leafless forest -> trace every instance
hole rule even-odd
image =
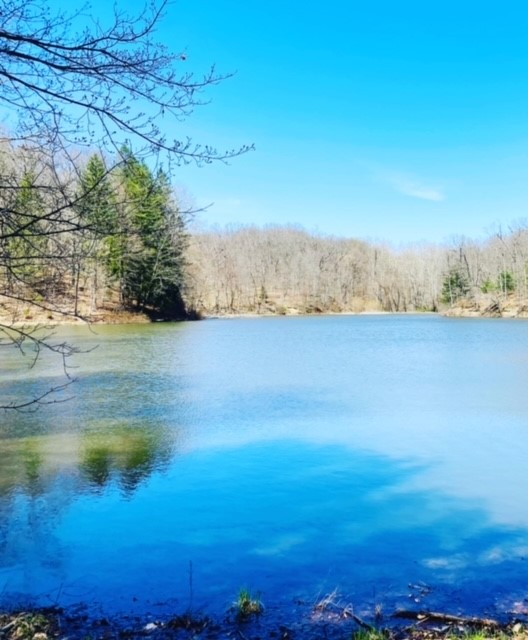
[[[459,237],[441,245],[421,244],[398,249],[386,244],[312,234],[295,226],[243,226],[194,232],[190,237],[186,297],[188,306],[205,314],[246,313],[288,313],[387,311],[391,312],[436,311],[458,305],[496,315],[512,304],[520,314],[527,295],[528,226],[520,223],[507,229],[498,229],[481,242]]]

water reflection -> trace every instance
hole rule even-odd
[[[0,589],[7,600],[20,593],[48,602],[60,595],[63,602],[98,601],[106,607],[148,606],[172,598],[187,605],[190,561],[193,565],[194,590],[198,605],[225,610],[242,584],[262,590],[268,600],[297,597],[312,599],[337,587],[359,602],[408,605],[408,582],[432,584],[435,604],[459,602],[468,610],[501,601],[505,611],[515,594],[523,595],[524,559],[528,552],[528,513],[520,504],[519,488],[527,485],[528,399],[518,389],[528,387],[528,323],[455,323],[435,318],[300,318],[201,323],[180,328],[156,327],[100,330],[105,349],[89,352],[80,372],[78,395],[73,402],[36,415],[19,417],[2,429],[0,479],[1,526]]]
[[[28,440],[24,448],[23,459],[24,468],[29,492],[33,494],[39,493],[39,481],[43,464],[43,457],[39,451],[37,446],[34,440]]]
[[[69,513],[75,512],[75,503],[90,495],[111,496],[118,492],[128,499],[155,473],[161,473],[170,460],[174,449],[166,431],[158,427],[150,429],[123,425],[111,430],[0,439],[0,450],[0,583],[3,593],[2,601],[11,605],[15,602],[26,604],[34,601],[51,603],[63,593],[65,585],[72,585],[72,555],[76,552],[64,539],[62,533],[63,522]],[[86,549],[90,556],[94,556],[94,549]],[[88,522],[85,530],[91,531]]]
[[[91,485],[101,488],[107,485],[116,478],[127,494],[133,492],[142,480],[146,479],[153,472],[161,469],[169,463],[171,456],[170,450],[166,446],[166,439],[160,430],[135,429],[126,426],[122,426],[109,432],[89,432],[82,437],[80,469]]]
[[[99,429],[113,429],[124,423],[172,428],[185,409],[185,377],[180,374],[181,360],[186,357],[179,352],[178,346],[181,330],[179,325],[127,325],[119,326],[97,327],[95,331],[87,327],[68,327],[57,329],[57,336],[75,345],[81,351],[70,364],[77,382],[66,390],[69,401],[49,406],[36,413],[21,412],[0,414],[0,435],[16,437],[55,432],[72,432]],[[46,352],[33,369],[19,369],[16,375],[12,374],[13,360],[17,363],[18,353],[5,354],[0,372],[0,392],[3,398],[24,398],[37,395],[59,383],[62,378],[62,369]]]
[[[174,452],[174,436],[157,425],[153,428],[124,425],[119,425],[107,430],[94,430],[71,434],[54,434],[15,438],[0,439],[0,498],[10,498],[19,494],[37,496],[45,494],[51,484],[66,478],[74,482],[73,494],[88,492],[93,488],[100,489],[112,484],[119,485],[126,493],[131,493],[153,473],[163,470],[168,464]]]
[[[431,585],[432,594],[418,595],[423,606],[446,606],[452,611],[453,602],[459,602],[466,612],[481,613],[480,607],[496,603],[498,594],[511,607],[512,594],[522,593],[525,575],[519,571],[527,550],[526,530],[498,527],[476,503],[448,497],[430,489],[410,493],[398,491],[422,470],[417,466],[395,462],[381,456],[285,441],[189,454],[161,474],[154,474],[126,500],[119,499],[118,486],[123,487],[134,457],[142,474],[153,446],[131,434],[119,434],[102,444],[93,435],[80,446],[77,479],[67,474],[50,481],[43,496],[19,491],[11,496],[1,554],[4,601],[22,594],[48,604],[58,598],[65,604],[86,600],[103,604],[105,609],[151,608],[152,603],[176,599],[176,606],[186,605],[189,593],[189,561],[193,564],[195,604],[209,611],[223,612],[243,583],[262,590],[268,600],[300,598],[310,601],[337,588],[363,608],[383,602],[387,608],[409,605],[409,582]]]

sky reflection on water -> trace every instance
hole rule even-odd
[[[503,610],[524,597],[528,536],[528,511],[525,507],[528,398],[520,390],[528,384],[528,322],[449,321],[442,318],[389,316],[214,321],[189,325],[98,329],[99,336],[77,333],[76,340],[89,345],[101,340],[103,348],[81,357],[76,400],[5,424],[0,473],[0,585],[4,601],[29,597],[44,602],[98,602],[108,609],[149,608],[155,601],[188,606],[191,571],[195,603],[211,611],[224,611],[244,584],[262,591],[264,599],[315,598],[337,587],[359,605],[409,605],[409,583],[425,582],[434,588],[429,598],[477,612],[498,603]]]

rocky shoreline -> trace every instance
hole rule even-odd
[[[528,300],[519,297],[513,294],[509,296],[499,296],[487,294],[483,294],[480,296],[469,299],[461,299],[442,313],[447,317],[500,318],[528,318]]]

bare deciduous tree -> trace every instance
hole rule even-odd
[[[184,136],[179,139],[168,139],[159,124],[167,121],[180,122],[202,103],[201,94],[207,88],[224,80],[228,76],[217,74],[214,67],[200,77],[185,70],[186,54],[171,52],[155,39],[155,30],[167,8],[167,0],[148,5],[140,15],[131,16],[116,9],[112,23],[108,26],[87,19],[82,13],[71,15],[50,12],[49,3],[44,0],[7,0],[0,15],[0,77],[2,81],[0,104],[12,114],[12,123],[16,122],[15,139],[33,143],[39,148],[44,144],[58,145],[62,149],[68,144],[95,146],[117,151],[127,138],[141,144],[150,152],[166,151],[175,162],[207,162],[226,159],[240,153],[241,149],[220,152],[211,146],[196,144]]]
[[[97,150],[108,158],[108,172],[123,161],[122,148],[132,146],[137,157],[161,157],[167,168],[190,162],[200,164],[226,160],[246,151],[247,147],[223,151],[191,140],[184,133],[176,139],[167,138],[165,125],[177,130],[196,107],[204,103],[204,91],[228,77],[217,73],[213,66],[200,76],[187,70],[188,62],[186,53],[169,51],[156,37],[156,29],[168,8],[167,0],[152,1],[134,16],[116,7],[112,21],[104,24],[80,11],[76,13],[54,12],[46,0],[5,0],[0,9],[0,105],[4,118],[5,133],[0,134],[0,148],[10,150],[0,168],[0,295],[56,311],[49,294],[51,286],[61,287],[67,274],[78,262],[79,242],[72,241],[72,234],[83,231],[90,224],[83,217],[76,186],[83,154]],[[32,401],[36,404],[59,399],[52,393],[70,383],[66,361],[77,350],[71,344],[54,344],[48,334],[9,322],[0,325],[0,346],[19,348],[23,354],[27,345],[35,356],[43,350],[53,350],[64,362],[65,381]],[[0,403],[0,408],[23,408],[31,404],[31,400],[22,399],[11,403]],[[50,267],[44,277],[41,267],[44,262]],[[30,172],[24,169],[25,164],[32,165]],[[79,286],[79,273],[73,275]]]

